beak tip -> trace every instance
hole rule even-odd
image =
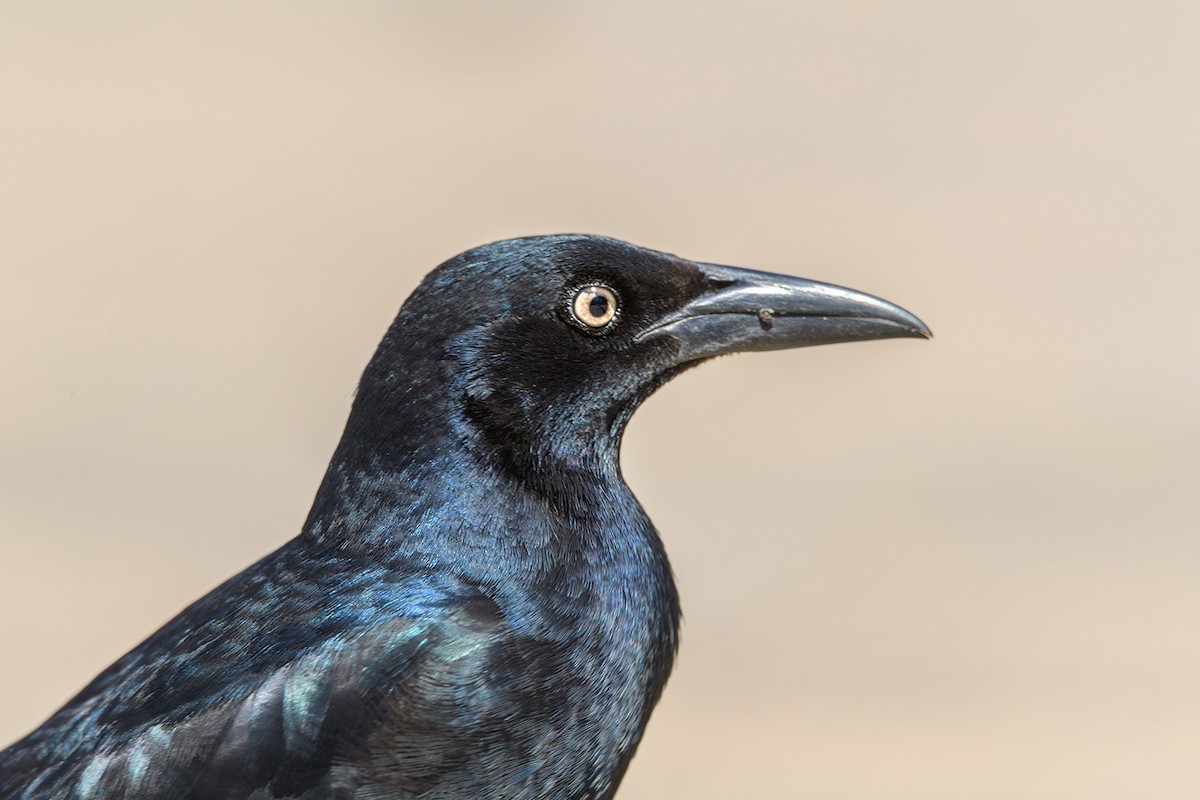
[[[914,314],[898,306],[887,303],[893,313],[889,315],[893,322],[900,325],[907,330],[910,337],[928,340],[933,338],[933,333],[929,326]]]

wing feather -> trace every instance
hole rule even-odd
[[[210,661],[211,652],[228,649],[220,643],[205,642],[196,658],[209,667],[205,676],[197,663],[181,682],[163,681],[163,674],[144,675],[154,665],[187,666],[180,654],[154,659],[137,650],[117,664],[37,732],[0,754],[0,800],[249,800],[253,798],[350,798],[364,779],[356,765],[369,759],[373,737],[392,696],[424,692],[426,684],[444,692],[445,674],[462,672],[464,653],[482,654],[504,626],[498,608],[487,598],[460,596],[425,605],[420,616],[383,615],[330,636],[319,637],[287,659],[249,660],[231,665]],[[259,653],[271,650],[271,642],[258,642]],[[466,670],[483,668],[479,656]],[[137,706],[139,700],[153,707],[153,713]]]

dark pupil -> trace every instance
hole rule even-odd
[[[593,316],[599,318],[604,316],[608,309],[608,301],[606,297],[602,295],[595,295],[590,300],[588,306],[589,313]]]

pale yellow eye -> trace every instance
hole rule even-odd
[[[605,286],[597,285],[590,285],[582,288],[575,294],[571,308],[573,314],[578,321],[590,328],[600,329],[610,324],[616,315],[618,308],[618,301],[614,292]]]

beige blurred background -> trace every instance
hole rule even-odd
[[[345,419],[356,377],[402,301],[428,268],[471,245],[514,235],[566,231],[600,232],[699,259],[800,274],[874,292],[915,310],[938,334],[934,342],[892,341],[725,359],[670,384],[635,418],[624,449],[625,473],[663,532],[683,593],[687,624],[680,662],[620,798],[1034,799],[1200,797],[1200,15],[1196,2],[518,2],[26,3],[0,2],[0,704],[0,741],[16,739],[182,606],[296,533]]]

